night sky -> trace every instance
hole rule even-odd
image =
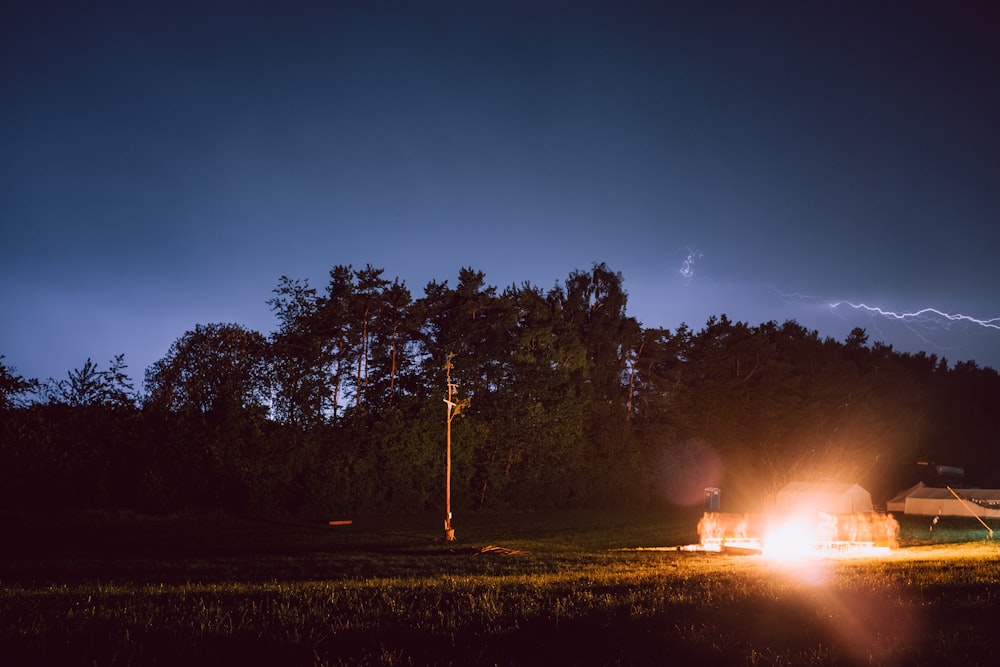
[[[282,274],[324,287],[332,266],[371,264],[404,281],[418,299],[429,280],[456,282],[459,267],[472,266],[499,288],[528,281],[545,290],[600,261],[623,273],[631,314],[647,327],[702,326],[713,313],[754,324],[791,319],[841,341],[855,325],[897,349],[1000,368],[1000,319],[1000,238],[1000,21],[991,3],[899,2],[342,2],[104,2],[0,0],[0,354],[25,377],[62,378],[89,357],[102,366],[122,352],[138,387],[146,367],[166,354],[171,343],[199,323],[235,322],[268,334],[277,324],[266,303]],[[837,301],[908,313],[928,307],[982,321],[896,320]]]

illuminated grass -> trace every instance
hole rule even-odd
[[[212,544],[185,543],[187,529],[160,523],[163,542],[143,547],[141,557],[87,554],[86,547],[69,545],[48,559],[0,561],[0,653],[16,664],[372,664],[665,664],[828,665],[859,664],[996,664],[1000,658],[993,636],[992,614],[1000,602],[1000,548],[992,541],[905,547],[887,558],[813,562],[798,571],[760,558],[670,551],[625,551],[621,548],[685,543],[690,516],[566,514],[545,516],[475,517],[458,526],[462,542],[449,544],[413,528],[420,520],[358,523],[348,532],[298,525],[269,524],[270,535],[240,548],[240,543],[265,525],[231,521]],[[499,544],[529,552],[519,555],[474,555],[476,546]],[[156,559],[156,547],[173,555]]]

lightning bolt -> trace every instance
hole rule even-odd
[[[685,259],[683,261],[679,272],[685,280],[687,284],[694,276],[694,265],[696,261],[703,257],[703,253],[696,249],[689,247],[686,250],[687,254]]]
[[[800,292],[788,293],[784,292],[774,287],[769,285],[768,288],[772,293],[790,303],[806,302],[815,304],[824,301],[821,297],[801,294]]]
[[[910,312],[897,312],[861,303],[854,303],[847,301],[839,301],[828,304],[833,310],[845,305],[857,310],[865,311],[871,314],[906,323],[929,327],[941,326],[947,329],[954,323],[961,322],[979,326],[985,328],[1000,330],[1000,317],[982,319],[959,313],[949,313],[930,307]]]
[[[940,333],[948,332],[957,327],[962,327],[969,332],[973,329],[1000,330],[1000,317],[980,318],[965,314],[948,312],[932,307],[926,307],[910,311],[895,311],[883,307],[845,300],[831,301],[822,297],[804,294],[798,292],[788,293],[769,285],[770,292],[791,304],[800,304],[827,308],[832,312],[842,313],[848,309],[861,312],[870,319],[869,326],[884,339],[888,339],[887,332],[883,331],[880,323],[895,323],[904,327],[930,347],[942,350],[956,350],[962,347],[942,346]]]

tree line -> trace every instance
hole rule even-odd
[[[931,355],[902,353],[856,329],[843,341],[824,338],[792,321],[751,325],[716,315],[701,328],[646,328],[628,314],[623,275],[599,263],[546,290],[527,283],[497,290],[474,268],[462,268],[454,285],[431,280],[418,298],[381,268],[335,266],[321,290],[304,280],[282,277],[268,302],[278,323],[269,335],[232,323],[198,324],[175,341],[163,357],[146,369],[143,391],[135,391],[122,355],[103,368],[89,360],[60,381],[27,379],[0,360],[0,508],[14,510],[73,508],[331,514],[443,509],[446,364],[451,359],[451,382],[467,405],[453,426],[452,505],[459,511],[666,503],[698,504],[707,485],[723,488],[723,507],[750,507],[790,480],[829,479],[862,483],[879,501],[912,482],[917,460],[964,466],[979,484],[997,484],[1000,380],[995,370]]]

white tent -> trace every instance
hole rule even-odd
[[[906,514],[934,516],[972,516],[1000,518],[1000,489],[954,489],[954,494],[947,488],[928,487],[922,484],[918,485],[898,494],[886,507],[891,511],[899,511],[892,508],[898,506],[901,498],[904,512]]]
[[[850,514],[874,511],[870,493],[856,484],[794,482],[787,485],[776,495],[776,511],[787,514],[812,515],[821,513],[836,514]]]
[[[924,482],[919,482],[914,485],[898,493],[891,499],[886,502],[886,509],[888,512],[903,513],[905,512],[905,502],[907,497],[918,489],[925,487]]]

